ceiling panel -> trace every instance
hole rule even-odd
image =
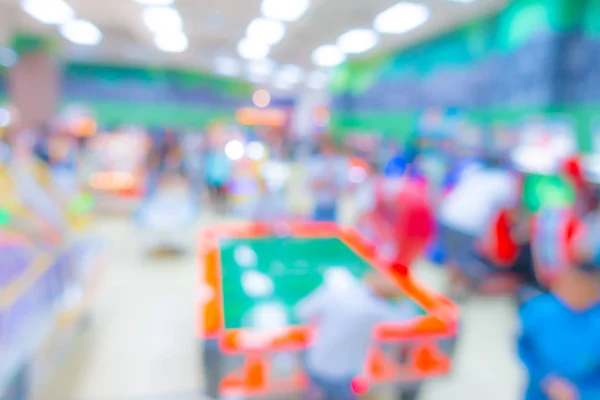
[[[97,25],[104,33],[105,39],[99,48],[83,50],[80,46],[67,46],[65,53],[68,57],[103,59],[120,62],[159,63],[204,69],[210,68],[215,57],[221,55],[236,56],[236,44],[244,37],[247,26],[252,19],[260,15],[261,0],[176,0],[175,4],[183,18],[185,31],[190,41],[190,48],[183,54],[162,53],[154,47],[152,35],[142,21],[142,7],[133,0],[65,0],[73,7],[78,17],[86,19]],[[323,44],[335,43],[339,36],[350,29],[371,27],[375,16],[382,11],[395,4],[398,0],[312,0],[309,10],[297,21],[286,24],[287,32],[283,40],[273,47],[269,57],[280,63],[291,63],[298,64],[307,70],[316,68],[311,62],[311,55],[314,49]],[[431,19],[423,26],[412,32],[399,36],[384,35],[376,49],[362,56],[367,57],[396,48],[401,48],[449,30],[471,19],[494,12],[504,5],[507,0],[477,0],[469,4],[461,4],[446,0],[413,0],[428,4],[432,11]],[[56,28],[42,25],[20,11],[19,0],[0,0],[0,40],[7,41],[8,29],[35,31],[58,36]]]

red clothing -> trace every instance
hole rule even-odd
[[[393,229],[394,235],[397,245],[397,253],[394,261],[398,264],[408,267],[412,265],[423,253],[434,234],[435,224],[434,214],[426,194],[422,185],[408,181],[399,191],[397,195],[397,211],[393,223]]]

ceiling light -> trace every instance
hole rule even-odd
[[[285,65],[281,67],[276,76],[277,81],[286,82],[290,84],[297,84],[301,80],[303,76],[303,72],[302,68],[301,68],[296,65],[288,64],[290,65]]]
[[[307,86],[312,89],[317,90],[323,89],[326,84],[328,80],[328,75],[321,71],[315,71],[311,73],[310,73],[307,80]]]
[[[314,51],[312,55],[312,59],[315,64],[319,66],[326,67],[333,67],[340,64],[345,61],[346,57],[342,51],[338,47],[334,45],[323,45],[318,48]]]
[[[252,98],[252,100],[255,106],[259,108],[265,108],[269,106],[271,99],[270,93],[264,89],[260,89],[255,92]]]
[[[137,3],[142,5],[155,6],[168,6],[173,4],[175,0],[136,0]]]
[[[187,50],[189,44],[188,39],[183,32],[165,32],[155,35],[155,43],[157,47],[161,50],[165,52],[178,53],[183,52]]]
[[[9,48],[0,48],[0,66],[6,67],[8,68],[12,67],[16,64],[18,60],[18,56],[16,52],[13,50]]]
[[[266,154],[266,149],[264,145],[262,143],[258,142],[251,142],[247,145],[246,150],[246,152],[249,158],[254,161],[258,161],[264,158]]]
[[[149,29],[154,32],[174,32],[182,30],[183,24],[180,14],[176,9],[169,7],[146,7],[143,12],[143,18],[144,22]]]
[[[268,54],[270,49],[269,46],[261,42],[248,38],[244,38],[239,42],[238,47],[238,52],[242,58],[254,60],[265,58]]]
[[[253,75],[262,76],[267,76],[272,74],[275,68],[276,64],[272,60],[266,59],[256,60],[251,62],[248,66],[248,70],[249,74]]]
[[[264,16],[277,20],[290,22],[299,19],[307,10],[310,5],[310,0],[263,0],[261,9]]]
[[[289,90],[293,88],[294,86],[294,84],[290,82],[276,77],[276,78],[273,83],[274,86],[279,89],[284,90]]]
[[[227,157],[232,160],[235,161],[239,160],[243,158],[245,153],[245,147],[243,143],[237,140],[230,140],[226,145],[224,150]]]
[[[266,83],[267,79],[267,77],[266,75],[262,75],[250,73],[249,72],[247,80],[253,83],[258,84],[262,84]]]
[[[429,17],[429,8],[422,4],[406,2],[401,2],[383,12],[376,17],[374,24],[375,28],[380,32],[394,34],[401,34],[416,28],[426,22]]]
[[[92,46],[97,45],[102,41],[102,33],[95,25],[85,20],[73,20],[61,26],[60,29],[61,34],[68,40],[75,44]]]
[[[23,0],[22,5],[24,11],[34,18],[45,24],[63,24],[74,18],[74,11],[68,4],[61,0]]]
[[[375,47],[379,39],[377,33],[370,29],[354,29],[340,36],[337,42],[338,47],[344,52],[348,54],[357,54],[365,52]]]
[[[237,60],[227,57],[218,57],[215,61],[215,68],[216,72],[222,75],[227,76],[231,76],[231,77],[239,75],[241,70],[239,62]]]
[[[284,24],[280,21],[263,18],[255,18],[249,25],[247,29],[247,37],[253,40],[259,41],[269,45],[272,45],[281,41],[285,34],[286,29]]]

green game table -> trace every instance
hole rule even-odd
[[[244,358],[243,366],[230,374],[219,372],[208,381],[220,381],[218,393],[244,393],[250,395],[267,395],[288,388],[299,388],[307,383],[303,374],[295,375],[283,383],[274,382],[265,373],[270,355],[274,353],[301,351],[310,345],[316,333],[311,326],[302,325],[295,316],[294,310],[299,301],[319,287],[329,273],[343,273],[359,279],[369,271],[378,270],[398,285],[419,311],[418,317],[401,324],[382,324],[374,330],[374,339],[383,343],[412,340],[433,345],[422,357],[417,355],[400,373],[397,366],[388,365],[380,360],[377,368],[372,368],[372,382],[394,382],[400,374],[408,374],[416,380],[447,373],[449,369],[449,358],[438,352],[436,343],[422,338],[450,338],[456,335],[457,307],[447,299],[431,291],[405,271],[394,271],[379,257],[375,248],[354,229],[340,227],[332,223],[290,223],[285,235],[276,235],[273,225],[252,223],[222,225],[208,229],[201,234],[199,242],[200,278],[197,329],[199,337],[205,342],[205,362],[217,364],[223,354]],[[415,371],[420,362],[428,365]]]

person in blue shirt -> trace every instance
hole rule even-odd
[[[233,161],[229,159],[222,148],[213,148],[206,154],[204,171],[205,173],[205,179],[211,201],[217,208],[217,211],[224,212],[227,210],[227,188],[233,176],[233,172],[234,166]]]
[[[520,311],[522,330],[518,343],[519,355],[528,372],[528,384],[524,400],[591,400],[600,399],[600,238],[600,219],[596,214],[580,225],[572,223],[575,228],[569,233],[567,216],[559,210],[542,210],[537,218],[537,231],[532,242],[537,272],[550,291],[533,298],[523,305]]]

